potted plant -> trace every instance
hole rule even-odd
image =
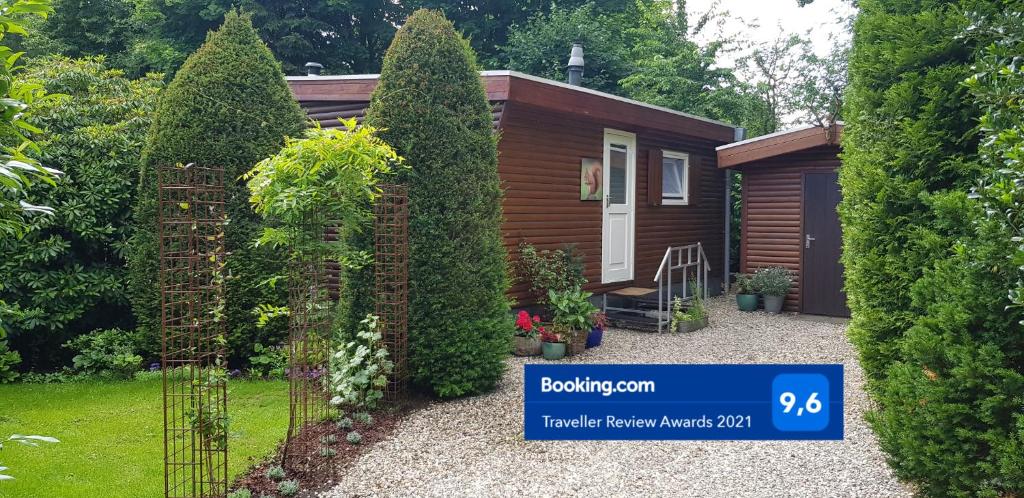
[[[515,345],[514,354],[517,356],[536,356],[541,354],[542,345],[538,337],[540,317],[536,315],[532,317],[524,309],[517,314],[515,325],[515,336],[514,334]]]
[[[751,275],[743,273],[736,273],[736,288],[737,290],[736,297],[738,309],[742,311],[756,311],[758,307],[758,296],[755,289]]]
[[[563,358],[566,353],[566,345],[563,341],[563,337],[558,333],[553,330],[548,330],[544,327],[538,327],[539,335],[542,345],[542,354],[544,359],[549,360],[558,360]]]
[[[761,268],[756,271],[753,278],[753,282],[755,289],[764,297],[764,307],[766,312],[773,313],[780,313],[783,305],[785,296],[788,292],[792,284],[793,280],[791,272],[787,269],[779,266],[770,266],[772,267]]]
[[[695,293],[691,300],[689,308],[684,310],[684,306],[681,298],[677,297],[673,300],[671,330],[684,333],[691,332],[704,328],[708,325],[708,315],[702,299],[699,295]]]
[[[583,291],[578,287],[563,292],[549,291],[549,304],[553,313],[553,323],[567,330],[564,335],[567,345],[567,354],[572,355],[581,353],[585,350],[587,338],[592,327],[591,317],[599,310],[589,301],[592,293]]]
[[[590,348],[600,346],[603,338],[604,329],[607,323],[607,317],[605,313],[601,312],[596,312],[591,317],[591,321],[593,325],[587,338],[586,344],[586,348]]]

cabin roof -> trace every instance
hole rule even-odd
[[[839,122],[827,127],[812,125],[777,132],[716,147],[719,168],[731,168],[749,163],[782,155],[828,145],[839,145],[843,129],[843,123]]]
[[[482,71],[481,75],[488,98],[493,104],[509,102],[561,112],[586,116],[607,123],[656,129],[682,135],[696,136],[725,143],[733,140],[735,127],[731,124],[582,87],[512,71]],[[328,102],[367,103],[380,75],[376,74],[332,76],[296,76],[287,78],[295,98],[307,108]]]

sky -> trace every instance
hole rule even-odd
[[[848,38],[843,27],[836,22],[840,15],[847,16],[855,11],[848,0],[815,0],[810,5],[799,7],[796,0],[686,0],[686,9],[692,22],[714,5],[720,10],[728,11],[730,15],[724,18],[722,28],[727,33],[737,33],[744,32],[748,38],[756,42],[771,42],[779,35],[781,27],[784,32],[805,35],[810,31],[809,36],[815,52],[819,55],[826,56],[832,44],[829,37],[830,33]],[[758,23],[757,28],[747,29],[744,21]]]

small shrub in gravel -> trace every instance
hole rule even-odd
[[[242,488],[234,491],[228,494],[226,498],[251,498],[252,494],[250,490],[246,488]]]
[[[280,466],[273,466],[268,468],[266,472],[266,477],[271,480],[275,482],[281,481],[286,476],[284,469]]]
[[[342,429],[350,429],[353,427],[353,423],[352,419],[351,419],[347,417],[341,419],[337,422],[337,426]]]
[[[346,440],[351,444],[356,445],[361,444],[362,438],[361,434],[356,431],[353,431],[347,434]]]
[[[356,421],[362,424],[367,426],[372,425],[374,421],[370,414],[363,412],[354,414],[353,416]]]
[[[299,484],[297,480],[286,480],[288,481],[283,481],[278,484],[278,492],[283,496],[293,496],[297,494],[300,489]]]

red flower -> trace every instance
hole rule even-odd
[[[533,318],[533,322],[538,323],[541,321],[539,316],[538,315],[534,315]]]
[[[520,311],[517,316],[515,324],[517,328],[526,331],[532,330],[533,326],[529,314],[525,311]]]

